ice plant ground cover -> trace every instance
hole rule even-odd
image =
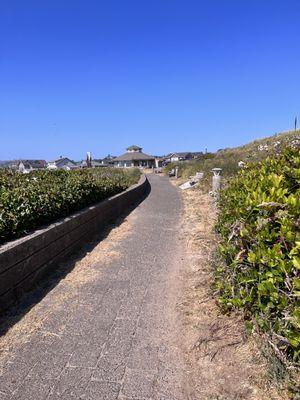
[[[138,181],[140,174],[139,170],[125,170],[110,168],[103,168],[99,169],[86,169],[69,171],[61,170],[51,171],[45,170],[32,172],[28,174],[22,174],[4,170],[0,172],[0,244],[20,236],[45,224],[49,223],[99,201],[121,192]]]
[[[300,218],[300,148],[286,149],[282,154],[272,156],[261,162],[249,164],[232,179],[221,195],[217,228],[221,236],[220,249],[225,261],[217,267],[217,282],[220,293],[220,303],[226,308],[243,308],[250,329],[257,328],[269,333],[273,347],[287,359],[299,366],[300,358],[300,232],[299,228]]]

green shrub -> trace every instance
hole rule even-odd
[[[42,225],[68,215],[73,212],[118,193],[124,190],[137,181],[140,175],[139,170],[123,170],[106,168],[100,169],[88,169],[68,171],[61,170],[51,171],[46,170],[33,172],[24,175],[16,172],[0,171],[0,243],[19,236]]]
[[[245,315],[254,322],[261,330],[270,332],[277,341],[278,347],[296,362],[299,362],[300,354],[300,191],[300,156],[299,149],[288,149],[281,155],[271,157],[261,162],[249,165],[235,177],[221,195],[217,227],[222,239],[220,249],[226,262],[217,268],[217,284],[221,293],[220,302],[226,307],[242,307],[245,311]]]

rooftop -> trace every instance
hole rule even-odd
[[[133,151],[134,152],[127,152],[120,156],[113,159],[112,161],[115,162],[122,161],[141,160],[154,160],[154,157],[141,152],[137,152]]]
[[[136,145],[131,145],[133,146],[130,146],[125,150],[130,151],[141,151],[142,149],[142,148]]]
[[[191,154],[191,152],[173,152],[175,153],[171,153],[170,156],[186,157],[187,156]]]

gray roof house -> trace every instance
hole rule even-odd
[[[94,168],[105,167],[106,165],[101,162],[95,160],[91,160],[90,163],[91,163],[91,167]],[[84,160],[76,164],[81,168],[86,168],[88,167],[87,162],[88,161]]]
[[[14,161],[10,161],[3,163],[1,167],[11,169],[23,173],[27,173],[34,170],[40,170],[46,168],[47,164],[45,160],[12,160]]]
[[[192,153],[192,158],[195,159],[200,157],[203,156],[203,152],[202,151],[200,152],[192,152],[191,155]]]
[[[191,152],[176,152],[178,153],[173,153],[168,156],[169,157],[171,162],[184,161],[192,159],[193,157]]]
[[[120,156],[113,159],[112,162],[115,167],[123,168],[130,167],[146,168],[150,168],[154,167],[155,163],[155,157],[150,155],[148,155],[142,152],[142,148],[138,146],[134,145],[132,145],[126,149],[126,153]]]
[[[109,166],[113,164],[113,160],[117,157],[109,154],[106,157],[101,160],[99,160],[103,166]]]
[[[59,159],[51,161],[48,162],[47,167],[47,168],[51,170],[56,169],[62,169],[69,170],[73,169],[78,168],[78,165],[73,161],[66,157],[62,157],[62,155]]]
[[[19,172],[27,173],[28,172],[35,170],[40,170],[46,168],[47,163],[46,162],[45,160],[20,160],[18,167]]]

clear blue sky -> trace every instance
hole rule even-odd
[[[204,0],[117,0],[73,1],[63,0],[27,1],[1,0],[0,8],[0,159],[27,158],[40,158],[51,159],[63,154],[75,159],[84,158],[87,150],[96,158],[110,153],[119,155],[127,145],[138,144],[148,153],[161,154],[173,151],[202,150],[206,148],[212,150],[237,145],[293,127],[295,115],[300,116],[300,0]]]

